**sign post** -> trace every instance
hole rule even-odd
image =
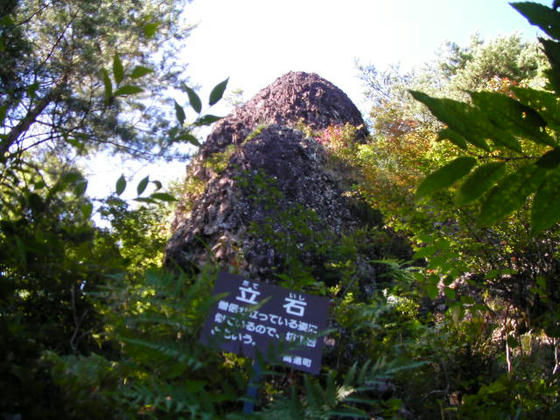
[[[323,339],[319,336],[327,327],[329,302],[328,298],[294,291],[281,287],[249,280],[241,276],[220,272],[214,288],[213,295],[224,295],[210,312],[206,319],[201,336],[201,341],[207,345],[216,346],[225,351],[231,352],[255,359],[253,386],[260,373],[259,358],[271,363],[278,363],[313,374],[318,374],[320,370],[323,345]],[[256,393],[256,386],[253,392],[250,383],[248,394]]]

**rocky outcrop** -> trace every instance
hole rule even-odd
[[[187,170],[187,188],[173,225],[174,232],[166,251],[166,264],[175,264],[185,269],[194,269],[204,263],[213,262],[254,279],[272,281],[286,277],[312,282],[315,277],[327,282],[330,276],[337,276],[332,269],[333,261],[352,257],[359,281],[366,290],[375,280],[376,268],[367,261],[382,257],[383,251],[365,228],[369,226],[379,234],[380,215],[365,205],[348,190],[349,181],[321,143],[298,128],[306,127],[316,131],[347,124],[357,127],[355,141],[361,142],[367,135],[360,113],[344,93],[334,85],[314,74],[288,73],[260,92],[251,100],[217,123]],[[360,235],[354,243],[343,244],[351,235]]]

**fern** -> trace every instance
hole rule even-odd
[[[295,419],[361,418],[371,418],[372,413],[376,413],[390,409],[394,410],[393,406],[386,407],[385,402],[375,395],[379,384],[385,382],[397,373],[423,366],[425,362],[402,363],[399,359],[389,362],[384,358],[380,358],[374,363],[368,361],[359,368],[355,362],[346,373],[342,381],[336,381],[336,371],[330,370],[326,376],[325,384],[321,385],[318,380],[306,375],[303,380],[304,390],[304,398],[292,388],[290,396],[279,399],[264,410],[258,417],[270,420],[286,418]],[[362,407],[368,406],[367,411]]]

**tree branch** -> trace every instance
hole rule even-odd
[[[43,98],[38,101],[32,109],[30,109],[25,117],[20,120],[0,142],[0,162],[4,163],[7,160],[6,155],[12,145],[16,143],[20,136],[27,131],[49,104],[58,98],[62,92],[65,82],[65,77],[60,82],[47,93]]]

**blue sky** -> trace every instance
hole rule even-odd
[[[532,26],[504,0],[234,0],[193,0],[184,11],[187,22],[198,25],[187,40],[182,54],[192,83],[201,86],[200,97],[206,97],[214,85],[228,77],[230,81],[228,90],[239,88],[244,90],[246,100],[287,71],[304,71],[317,73],[344,90],[364,113],[368,107],[362,104],[362,88],[357,76],[355,60],[381,68],[399,62],[404,69],[420,65],[435,58],[436,51],[448,40],[465,46],[473,34],[478,32],[483,39],[519,32],[528,40],[536,40],[538,29]],[[96,169],[91,174],[88,191],[92,196],[104,197],[114,190],[115,181],[123,171],[133,186],[147,174],[162,181],[179,179],[184,176],[186,162],[175,162],[149,166],[137,164],[124,168],[115,163],[109,165],[98,159],[91,167]],[[224,116],[230,109],[222,106],[210,111]],[[174,98],[184,104],[187,98]],[[551,1],[539,1],[549,6]]]
[[[248,98],[289,70],[315,72],[340,87],[357,103],[361,100],[361,88],[356,76],[355,60],[381,68],[393,63],[400,63],[403,68],[417,66],[434,58],[438,48],[448,40],[465,46],[473,34],[478,32],[483,39],[491,39],[501,34],[522,33],[526,39],[536,39],[537,28],[532,26],[504,0],[251,0],[194,0],[185,11],[187,21],[199,24],[187,41],[184,59],[189,64],[187,71],[194,82],[208,89],[221,80],[230,77],[230,88],[243,88]],[[540,1],[550,6],[550,1]]]

